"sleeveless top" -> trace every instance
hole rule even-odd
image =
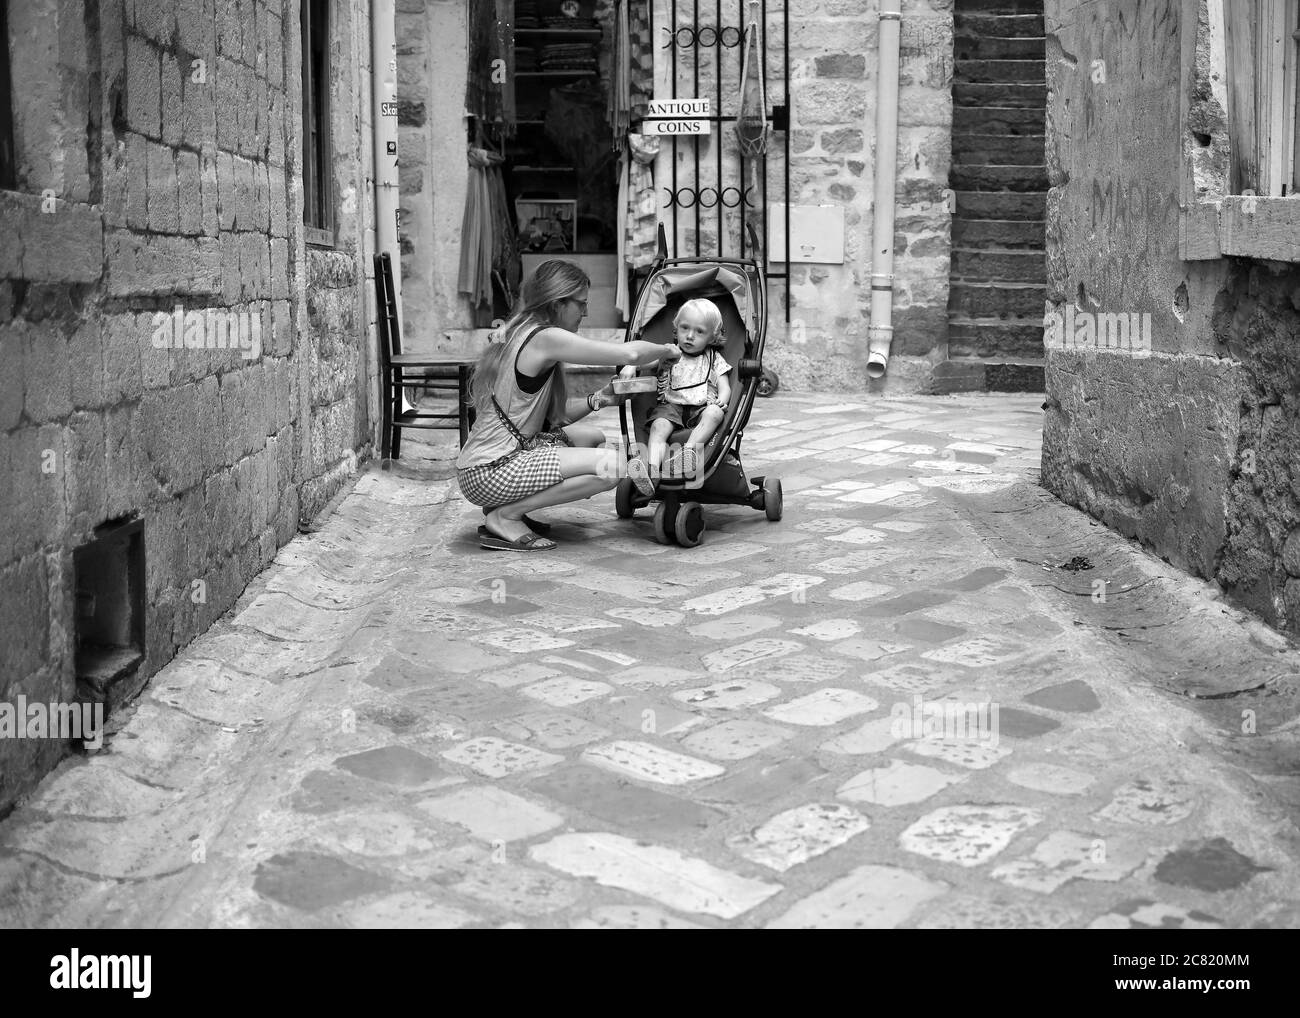
[[[546,374],[538,390],[531,394],[521,390],[515,380],[518,355],[525,345],[546,326],[539,326],[526,333],[521,330],[507,345],[493,391],[499,404],[522,434],[530,436],[543,429],[549,407],[556,374],[560,369],[558,362]],[[458,457],[456,465],[461,470],[494,462],[519,450],[519,443],[502,422],[494,408],[490,406],[478,412],[474,427]]]

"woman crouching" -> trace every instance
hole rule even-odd
[[[641,341],[614,344],[583,338],[575,333],[586,314],[590,280],[580,267],[562,260],[542,263],[522,285],[518,308],[475,366],[470,389],[477,420],[457,460],[458,482],[465,499],[484,508],[485,522],[479,529],[480,546],[496,550],[531,551],[557,547],[537,531],[550,528],[526,517],[527,512],[584,499],[614,487],[622,475],[646,469],[639,459],[627,462],[617,449],[605,447],[605,434],[598,428],[574,423],[598,409],[619,402],[610,385],[584,396],[568,396],[564,363],[644,366],[681,357],[678,347]]]

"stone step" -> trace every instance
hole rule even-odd
[[[1022,37],[1002,38],[990,36],[958,36],[954,40],[954,55],[956,60],[1035,60],[1041,62],[1045,60],[1045,39],[1041,37]]]
[[[1002,191],[1031,192],[1042,192],[1049,186],[1045,166],[1012,166],[966,165],[955,163],[950,167],[949,184],[954,190],[994,192]]]
[[[954,80],[952,90],[954,107],[961,107],[985,109],[992,107],[1038,110],[1041,114],[1046,104],[1046,87],[1044,83],[1032,84],[999,84],[971,83]]]
[[[995,318],[973,319],[966,316],[956,316],[948,324],[948,344],[949,356],[991,357],[996,356],[1014,358],[1043,356],[1044,324],[1042,319],[1017,318],[1004,320]]]
[[[935,365],[932,374],[932,391],[936,394],[990,391],[1013,392],[1045,392],[1044,366],[1042,360],[1031,359],[1003,360],[989,360],[962,358],[953,358]]]
[[[992,166],[1013,165],[1041,165],[1045,163],[1045,135],[1018,135],[968,134],[953,137],[952,152],[954,161],[969,165],[976,164]]]
[[[976,220],[954,219],[952,226],[952,244],[956,247],[972,249],[984,247],[1017,248],[1031,248],[1041,251],[1045,249],[1045,222],[1041,220]]]
[[[1008,192],[963,190],[954,188],[956,192],[956,211],[953,219],[969,220],[1046,220],[1046,192]]]
[[[958,57],[954,65],[954,82],[1013,84],[1045,84],[1045,66],[1043,60],[962,59]]]
[[[1048,283],[1048,258],[1044,251],[1012,251],[971,248],[953,248],[953,280],[987,280]]]
[[[1023,251],[976,249],[953,249],[951,261],[953,278],[968,280],[1010,281],[1046,284],[1046,260],[1044,251]]]
[[[1019,15],[1036,12],[1041,17],[1044,7],[1044,0],[956,0],[954,6],[957,13],[977,13],[1000,16],[1008,14]]]
[[[1043,284],[1005,281],[1001,282],[973,281],[954,278],[950,281],[949,314],[980,318],[985,317],[1000,317],[1004,318],[1037,316],[1041,319],[1044,313],[1046,288]]]
[[[1034,109],[997,106],[983,108],[976,106],[955,106],[953,110],[953,133],[955,137],[979,134],[995,134],[1019,136],[1045,134],[1045,110],[1041,108]]]
[[[980,37],[991,38],[1045,38],[1044,18],[1040,7],[1037,13],[1029,12],[1011,15],[996,15],[959,9],[954,14],[954,34],[960,38]]]

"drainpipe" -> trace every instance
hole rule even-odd
[[[392,261],[395,301],[399,322],[403,324],[401,294],[401,266],[398,233],[399,200],[396,103],[397,63],[395,36],[395,0],[371,0],[372,84],[374,151],[375,253],[388,252]],[[390,111],[385,116],[384,107]]]
[[[900,0],[880,0],[878,35],[878,81],[876,111],[875,175],[871,283],[871,300],[867,373],[869,379],[878,379],[885,375],[892,339],[893,255],[894,238],[899,64],[899,42],[901,22]]]

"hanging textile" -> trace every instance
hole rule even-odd
[[[642,268],[652,263],[657,255],[658,200],[654,184],[653,167],[660,150],[660,137],[631,134],[629,138],[629,150],[626,225],[625,260],[631,268]]]
[[[628,0],[616,0],[614,19],[614,55],[611,68],[609,96],[608,119],[613,132],[615,150],[619,150],[623,147],[630,124],[631,105],[630,84],[630,49],[628,11]],[[619,207],[624,207],[621,201]]]
[[[467,15],[467,69],[466,112],[486,122],[497,125],[503,136],[514,136],[516,126],[513,0],[469,0]]]
[[[649,0],[625,0],[627,16],[627,63],[630,117],[639,120],[647,115],[649,102],[653,97],[654,82],[653,41],[651,32]]]
[[[490,177],[490,167],[501,158],[486,150],[470,148],[469,153],[469,173],[461,240],[461,260],[458,286],[459,292],[469,295],[474,307],[492,303],[492,279],[494,244],[493,186]]]
[[[493,253],[492,257],[493,277],[497,284],[500,309],[508,314],[513,308],[517,298],[522,276],[522,263],[519,249],[516,225],[507,194],[501,158],[494,155],[491,164],[487,170],[490,192],[492,220]]]
[[[469,174],[462,231],[461,259],[458,286],[459,292],[469,295],[473,306],[493,305],[493,285],[495,281],[501,305],[508,310],[515,302],[522,273],[515,228],[509,207],[501,165],[504,159],[493,151],[471,147],[468,152]]]

